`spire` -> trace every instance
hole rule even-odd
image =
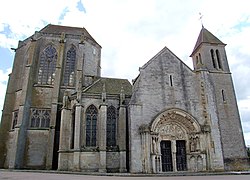
[[[191,57],[196,51],[202,43],[217,44],[219,44],[226,45],[210,32],[205,28],[204,27],[202,23],[202,28],[199,35],[196,43],[192,53],[190,56]]]

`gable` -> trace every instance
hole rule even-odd
[[[134,80],[134,84],[136,84],[136,81],[141,78],[139,77],[143,74],[147,76],[146,74],[147,74],[151,77],[155,76],[156,77],[163,76],[167,74],[171,75],[176,74],[183,74],[184,72],[188,74],[193,75],[194,73],[192,69],[190,68],[182,61],[172,52],[166,47],[165,47],[159,52],[145,64],[140,68],[140,73],[138,77]]]

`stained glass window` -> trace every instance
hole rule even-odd
[[[45,49],[42,53],[40,57],[40,61],[38,73],[38,84],[51,85],[55,84],[54,83],[55,73],[57,57],[57,52],[55,48],[51,45],[50,45],[45,48]]]
[[[107,131],[106,135],[107,133],[106,140],[107,146],[116,146],[116,120],[117,122],[116,110],[114,106],[110,106],[109,108],[108,106],[107,113],[107,126],[106,131]]]
[[[76,55],[76,50],[74,46],[73,46],[68,50],[67,54],[65,66],[64,75],[64,85],[67,86],[73,86],[74,84],[75,71]]]
[[[86,113],[86,146],[96,146],[96,139],[97,123],[97,119],[98,113],[97,108],[93,105],[91,105],[87,108]]]
[[[44,109],[31,109],[31,116],[30,127],[43,128],[48,128],[50,124],[50,110]]]

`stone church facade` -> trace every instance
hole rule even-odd
[[[20,40],[15,56],[12,72],[9,77],[0,130],[0,167],[5,168],[38,169],[54,169],[70,171],[125,172],[138,173],[157,173],[168,172],[241,170],[249,168],[249,162],[246,151],[235,94],[225,50],[226,45],[206,29],[202,27],[193,51],[191,55],[194,66],[193,70],[183,63],[178,57],[165,47],[144,65],[140,68],[140,72],[131,85],[127,79],[121,79],[101,77],[101,47],[84,28],[61,26],[50,24],[23,41]]]

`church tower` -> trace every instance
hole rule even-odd
[[[231,73],[229,67],[225,48],[226,44],[221,41],[210,32],[206,28],[202,27],[198,38],[193,51],[191,55],[193,62],[194,70],[200,78],[200,80],[204,82],[206,93],[206,98],[208,110],[207,114],[208,116],[208,124],[210,123],[212,129],[214,123],[218,123],[222,149],[225,170],[238,169],[242,169],[247,166],[247,156],[240,119]],[[213,142],[216,144],[217,142]]]

